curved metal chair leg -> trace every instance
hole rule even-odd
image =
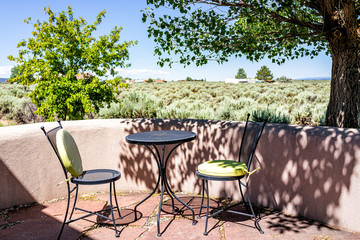
[[[68,197],[67,206],[64,218],[64,221],[63,221],[61,229],[57,238],[59,240],[60,240],[61,236],[65,226],[67,219],[68,212],[70,204],[70,186],[68,181],[67,183],[68,193]]]
[[[120,209],[119,208],[117,199],[115,186],[115,182],[112,182],[113,187],[114,197],[116,205],[117,210],[119,215],[119,219],[122,219],[122,217],[120,213]]]
[[[205,183],[203,178],[202,180],[202,197],[199,213],[198,218],[200,218],[203,206],[204,197],[204,193]]]
[[[238,182],[241,195],[243,203],[243,204],[246,208],[249,213],[251,212],[251,211],[248,206],[245,199],[242,189],[241,181],[238,179]]]
[[[113,223],[115,230],[115,236],[118,237],[119,237],[119,233],[118,233],[115,220],[114,215],[113,209],[112,198],[112,187],[110,182],[110,209]]]
[[[73,207],[70,215],[68,221],[70,221],[74,212],[76,205],[78,197],[78,185],[76,185],[76,189],[74,201]]]
[[[209,195],[208,182],[209,181],[205,180],[206,186],[207,202],[207,206],[206,219],[205,228],[204,235],[208,235],[207,229],[209,214]]]
[[[261,227],[260,228],[260,224],[259,224],[257,216],[256,216],[251,202],[249,190],[247,192],[249,206],[251,210],[251,212],[254,218],[255,223],[255,227],[258,229],[261,234],[265,234],[264,233]]]

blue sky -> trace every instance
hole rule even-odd
[[[29,38],[33,29],[32,25],[24,23],[24,19],[31,17],[34,21],[38,19],[45,20],[46,16],[42,8],[48,6],[55,12],[59,12],[67,9],[67,6],[71,5],[76,17],[82,17],[86,19],[88,23],[92,23],[99,12],[103,10],[107,12],[106,17],[98,28],[98,35],[108,34],[115,25],[124,27],[121,34],[121,41],[128,40],[137,40],[139,43],[135,46],[130,48],[130,59],[131,67],[126,69],[120,69],[119,75],[136,79],[153,78],[159,78],[169,80],[175,80],[184,79],[188,76],[195,79],[205,79],[208,81],[222,81],[226,78],[234,78],[239,68],[244,68],[248,77],[254,77],[258,69],[263,65],[268,66],[276,78],[284,75],[291,78],[330,77],[331,73],[331,58],[322,53],[317,57],[313,59],[305,58],[289,61],[282,65],[273,64],[270,60],[266,59],[256,62],[252,62],[243,58],[231,58],[227,63],[220,65],[214,62],[208,64],[200,67],[192,66],[184,68],[182,65],[176,64],[171,68],[167,67],[160,68],[156,63],[158,58],[153,55],[154,44],[153,40],[147,37],[147,25],[141,22],[141,17],[143,13],[139,12],[147,7],[145,0],[43,0],[0,0],[1,5],[0,16],[0,29],[1,33],[0,48],[0,78],[5,78],[10,76],[10,69],[15,63],[8,60],[7,56],[11,54],[16,56],[18,52],[16,45],[23,39]]]

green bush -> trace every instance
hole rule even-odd
[[[30,99],[26,98],[19,98],[9,95],[5,95],[0,98],[0,118],[5,118],[8,120],[13,120],[17,122],[19,124],[30,123],[42,121],[44,120],[43,118],[39,116],[34,113],[36,110],[36,106],[30,102]]]
[[[291,122],[291,121],[290,117],[282,113],[278,113],[274,110],[273,109],[265,108],[266,109],[262,109],[254,110],[251,115],[252,116],[252,120],[256,122],[264,122],[265,120],[270,123],[283,123],[287,124]]]
[[[105,108],[101,109],[99,114],[101,118],[157,118],[157,109],[162,106],[161,100],[151,95],[144,93],[130,92],[121,102],[120,104],[112,103],[109,108]]]
[[[121,113],[121,103],[111,103],[109,107],[105,107],[100,109],[99,113],[99,117],[104,119],[115,118],[120,118],[121,116],[120,111]]]
[[[292,79],[285,76],[282,76],[276,80],[282,83],[289,83],[293,80]]]
[[[9,95],[5,95],[0,98],[0,113],[2,116],[10,113],[14,111],[14,105],[18,100],[18,98]]]

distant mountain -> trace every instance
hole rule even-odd
[[[306,78],[299,78],[295,80],[331,80],[331,77],[310,77]]]
[[[4,82],[9,79],[7,78],[0,78],[0,83]]]

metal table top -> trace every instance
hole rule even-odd
[[[141,132],[129,135],[125,137],[126,141],[130,143],[142,145],[161,145],[174,144],[191,141],[195,139],[196,137],[196,133],[188,131],[170,130],[164,130],[160,131],[153,131]]]

